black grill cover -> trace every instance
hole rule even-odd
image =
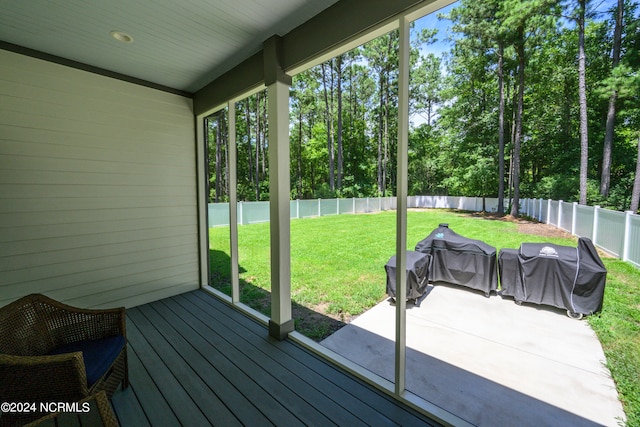
[[[406,251],[406,257],[407,271],[406,275],[407,289],[406,299],[419,299],[424,293],[428,284],[427,278],[428,274],[430,256],[426,254],[410,251]],[[395,297],[396,293],[396,257],[394,254],[385,266],[387,277],[387,281],[386,285],[387,293],[390,297]]]
[[[441,282],[463,286],[484,291],[486,295],[497,288],[496,247],[495,248],[479,240],[470,239],[459,235],[452,230],[445,223],[441,225],[416,245],[415,251],[430,254],[432,258],[432,263],[429,273],[429,279],[434,283]]]
[[[587,315],[599,311],[602,307],[603,296],[606,279],[606,270],[589,238],[579,238],[577,248],[546,243],[542,244],[523,243],[519,251],[507,249],[500,250],[499,262],[502,295],[511,296],[517,301],[529,302],[557,307],[576,313]]]

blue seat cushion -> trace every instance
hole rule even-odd
[[[52,350],[49,355],[69,353],[78,351],[82,352],[87,376],[88,387],[92,387],[97,380],[101,378],[113,363],[122,349],[124,348],[126,341],[123,336],[114,336],[95,340],[88,340],[70,343],[58,347]]]

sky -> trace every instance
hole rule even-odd
[[[446,40],[450,34],[449,27],[451,23],[449,20],[442,20],[438,19],[438,14],[448,14],[451,9],[458,6],[460,2],[456,2],[439,10],[423,17],[415,21],[414,31],[418,32],[425,28],[434,28],[438,30],[437,38],[437,42],[424,48],[424,53],[433,53],[439,56],[443,53],[449,51],[452,45],[453,44]]]
[[[424,49],[425,53],[432,53],[439,55],[450,50],[452,43],[448,42],[447,38],[452,35],[449,29],[451,22],[445,19],[438,19],[438,14],[448,14],[451,9],[460,5],[459,1],[419,19],[415,21],[414,31],[419,31],[425,28],[435,28],[439,31],[437,36],[438,41],[434,44],[429,46]],[[588,2],[588,10],[598,13],[596,20],[605,19],[608,11],[616,6],[618,0],[592,0]],[[640,7],[636,13],[640,14]]]

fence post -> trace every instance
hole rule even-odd
[[[547,201],[547,217],[546,224],[550,224],[551,212],[551,205],[552,201],[553,200],[549,199]]]
[[[298,199],[296,199],[296,218],[298,219],[300,218],[299,209],[299,204],[300,200]]]
[[[558,204],[558,216],[557,221],[556,228],[561,228],[562,212],[562,205],[563,201],[559,199]]]
[[[537,218],[540,222],[542,219],[542,210],[543,200],[541,197],[539,200],[539,209],[538,218]]]
[[[357,213],[356,212],[356,198],[354,197],[352,198],[353,204],[353,214]]]
[[[379,205],[378,203],[379,208],[378,210],[379,212],[382,211],[382,197],[380,196],[378,197]]]
[[[318,217],[322,216],[321,215],[321,200],[322,199],[318,198]]]
[[[532,218],[536,217],[535,216],[534,211],[535,213],[535,199],[531,198],[528,198],[527,201],[527,207],[528,213],[527,215]]]
[[[537,212],[536,205],[537,201],[535,198],[531,198],[530,201],[529,211],[530,211],[529,215],[531,218],[535,218],[536,216],[536,210]]]
[[[629,261],[629,252],[630,238],[631,220],[631,216],[634,212],[629,210],[625,212],[625,221],[624,234],[623,247],[622,260],[626,262]]]
[[[243,219],[243,202],[241,201],[239,202],[238,203],[238,216],[240,220],[240,225],[242,225],[244,224]]]
[[[367,212],[368,214],[369,210],[369,197],[367,197],[366,200],[366,205],[365,212]]]
[[[336,208],[337,206],[336,214],[339,215],[340,213],[340,200],[338,197],[336,200]]]
[[[594,208],[593,231],[592,229],[593,242],[595,246],[597,243],[597,232],[599,225],[599,215],[600,205],[595,205]]]
[[[576,219],[577,207],[578,203],[577,202],[573,202],[572,211],[572,218],[571,233],[572,235],[576,235],[575,228],[576,230]]]

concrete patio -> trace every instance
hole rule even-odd
[[[527,304],[518,307],[511,299],[493,295],[489,298],[468,289],[443,286],[429,286],[428,294],[419,306],[407,305],[407,390],[474,425],[483,426],[509,425],[528,426],[586,426],[597,425],[616,426],[624,423],[624,413],[606,363],[601,345],[587,322],[570,319],[562,310]],[[394,378],[394,333],[395,306],[386,300],[360,316],[351,323],[323,341],[322,345],[389,380]]]

